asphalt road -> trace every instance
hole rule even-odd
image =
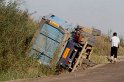
[[[122,62],[118,62],[114,64],[110,63],[103,65],[98,66],[88,69],[84,71],[83,70],[81,71],[70,73],[60,75],[56,76],[45,77],[33,79],[24,80],[12,81],[9,82],[124,82],[124,61],[120,61]]]

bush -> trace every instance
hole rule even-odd
[[[28,18],[28,13],[26,13],[22,11],[20,11],[17,7],[17,3],[15,2],[11,3],[11,2],[5,6],[5,4],[3,1],[2,5],[4,6],[0,6],[0,38],[1,36],[0,43],[0,66],[1,64],[0,72],[2,69],[2,71],[4,70],[5,71],[10,68],[13,64],[14,63],[20,59],[21,57],[25,56],[24,51],[25,53],[26,48],[30,41],[30,39],[32,36],[34,29],[35,26],[34,25],[32,20]]]
[[[7,4],[3,1],[5,0],[0,0],[0,80],[8,80],[20,78],[35,77],[37,77],[43,75],[47,75],[53,72],[52,70],[54,69],[50,68],[50,70],[48,67],[41,65],[35,60],[30,57],[30,58],[25,54],[28,48],[29,48],[29,44],[31,40],[36,29],[37,29],[38,23],[32,20],[27,11],[23,11],[19,9],[18,2],[10,2]]]

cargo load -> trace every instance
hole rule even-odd
[[[70,24],[71,23],[69,23],[66,21],[65,21],[54,15],[46,15],[48,16],[43,16],[43,17],[39,25],[40,25],[33,37],[31,44],[32,47],[30,48],[29,55],[34,56],[34,58],[38,59],[38,61],[46,65],[56,64],[61,55],[63,49],[67,42],[69,37],[70,37],[70,33],[66,30],[63,28],[69,28]]]
[[[97,36],[101,35],[101,31],[96,29],[85,28],[81,26],[77,25],[75,25],[64,20],[54,15],[46,15],[48,16],[43,16],[39,25],[39,27],[34,35],[34,36],[31,42],[31,47],[29,50],[29,55],[34,57],[35,58],[41,63],[45,65],[54,66],[56,66],[59,71],[62,71],[59,69],[63,69],[66,70],[70,72],[73,72],[77,70],[79,66],[81,66],[83,61],[84,55],[85,57],[85,59],[89,59],[90,54],[92,54],[93,47],[96,41],[95,36]],[[70,32],[69,30],[66,29],[69,28],[74,29]]]

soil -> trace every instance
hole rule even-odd
[[[124,82],[124,59],[122,58],[121,58],[115,63],[111,63],[96,65],[96,64],[92,66],[89,66],[92,64],[87,64],[87,65],[85,64],[86,66],[80,68],[78,71],[69,73],[65,73],[58,75],[47,77],[41,77],[34,79],[17,80],[13,81],[8,81],[11,82]],[[88,62],[85,62],[87,63],[90,61],[84,60]]]

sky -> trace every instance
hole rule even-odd
[[[116,32],[120,35],[124,36],[124,4],[124,0],[22,0],[24,1],[23,8],[28,9],[30,14],[31,13],[37,11],[32,16],[35,20],[39,20],[43,17],[41,16],[48,15],[50,13],[55,15],[65,20],[75,24],[82,25],[80,26],[94,27],[98,29],[102,30],[102,32],[107,34],[108,32],[108,31],[112,30],[112,32]]]

